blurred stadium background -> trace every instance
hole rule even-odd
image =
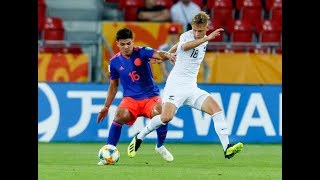
[[[231,131],[230,142],[242,141],[245,145],[244,150],[230,162],[223,159],[223,153],[209,116],[198,111],[185,107],[180,108],[177,114],[169,124],[167,139],[168,145],[178,162],[169,165],[150,153],[156,138],[155,132],[148,135],[145,141],[147,150],[142,150],[140,159],[130,159],[126,157],[126,146],[136,132],[145,126],[147,119],[140,117],[131,128],[123,127],[120,139],[119,149],[122,154],[118,167],[96,167],[98,149],[106,142],[109,127],[114,117],[115,110],[122,97],[121,86],[106,119],[100,124],[96,123],[97,114],[103,106],[108,86],[108,61],[118,50],[115,41],[116,31],[124,26],[133,29],[135,46],[149,46],[156,49],[168,40],[168,29],[172,23],[183,28],[183,25],[176,22],[145,22],[137,21],[137,9],[144,6],[144,0],[38,0],[38,117],[39,179],[93,179],[112,176],[116,179],[134,179],[128,170],[123,171],[126,175],[120,175],[123,169],[134,168],[134,171],[149,171],[151,167],[157,178],[173,179],[180,178],[193,179],[197,177],[207,177],[229,179],[281,179],[282,108],[282,0],[192,0],[212,18],[211,30],[222,27],[226,30],[221,37],[209,42],[206,55],[198,76],[199,87],[211,93],[222,106]],[[159,64],[151,64],[154,77],[162,92],[165,83],[162,74],[162,70]],[[158,4],[170,9],[178,0],[156,0]],[[206,168],[197,170],[193,173],[173,168],[179,166],[185,168]],[[138,179],[149,178],[153,176],[142,176]],[[157,167],[162,167],[161,171],[153,170]],[[188,155],[195,153],[191,160]],[[193,176],[198,171],[200,176]],[[162,172],[169,171],[168,175]],[[86,172],[85,176],[80,172]],[[184,150],[187,145],[188,151]]]

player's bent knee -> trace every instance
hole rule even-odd
[[[115,114],[115,120],[116,120],[124,124],[125,123],[129,122],[131,119],[131,115],[129,111],[130,110],[128,110],[124,108],[118,108]]]
[[[171,116],[161,116],[161,121],[164,123],[166,123],[172,120],[174,118]]]
[[[159,103],[159,105],[154,105],[156,106],[152,109],[151,114],[151,118],[152,118],[157,115],[161,114],[162,110],[162,107]]]

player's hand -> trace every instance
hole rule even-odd
[[[220,36],[220,32],[224,31],[224,29],[222,28],[218,28],[220,29],[217,29],[211,33],[207,36],[208,41],[215,38],[215,37]]]
[[[103,110],[102,108],[98,115],[97,120],[98,123],[102,122],[104,118],[108,113],[109,108],[108,107],[104,107]]]
[[[166,55],[167,59],[171,62],[170,63],[174,65],[174,64],[176,60],[176,54],[174,53],[166,53]]]
[[[159,64],[163,62],[164,61],[154,58],[149,58],[149,63],[154,64]]]

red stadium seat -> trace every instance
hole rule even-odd
[[[207,35],[208,35],[215,30],[219,28],[222,28],[222,23],[218,21],[212,20],[211,19],[211,23],[209,25],[209,30],[207,31]],[[209,41],[212,42],[221,42],[223,41],[223,37],[225,32],[223,30],[223,32],[219,34],[221,35]]]
[[[262,5],[261,0],[243,0],[242,8],[245,7],[262,7]]]
[[[156,0],[156,5],[164,6],[169,9],[170,9],[173,4],[174,4],[173,1],[174,0]]]
[[[270,11],[272,7],[277,6],[278,6],[280,3],[282,7],[282,0],[266,0],[266,4],[265,7],[267,11]]]
[[[228,25],[228,29],[227,27],[229,34],[230,32],[231,37],[231,41],[234,42],[252,42],[253,38],[253,32],[252,27],[248,21],[244,20],[233,20],[235,21],[231,21]]]
[[[260,0],[244,0],[243,2],[243,6],[240,11],[240,18],[248,21],[253,25],[257,25],[257,23],[263,19],[263,11],[262,4]]]
[[[244,0],[236,0],[236,7],[234,7],[238,10],[242,10],[240,9],[244,6],[243,5]]]
[[[62,19],[57,17],[47,17],[45,22],[43,34],[44,34],[44,39],[47,40],[63,40],[64,38],[64,29],[62,21]]]
[[[47,6],[45,0],[38,0],[38,16],[45,17],[46,15],[46,10]]]
[[[270,12],[271,6],[272,5],[274,0],[265,0],[265,8],[268,12],[269,10]]]
[[[127,21],[136,21],[137,19],[137,11],[139,7],[143,7],[144,5],[144,0],[119,0],[119,7],[124,13],[124,20]]]
[[[46,11],[47,7],[45,0],[38,0],[38,32],[39,32],[43,31],[45,22],[46,15]]]
[[[234,20],[230,22],[227,27],[227,31],[230,35],[230,41],[233,42],[237,42],[232,44],[229,50],[229,52],[247,52],[251,49],[256,47],[250,44],[235,44],[238,43],[249,43],[253,42],[253,38],[254,34],[251,24],[248,21],[244,20]]]
[[[276,21],[272,20],[264,20],[260,22],[257,27],[257,32],[259,35],[259,41],[262,42],[273,42],[280,43],[282,30],[282,26]]]
[[[270,12],[270,20],[274,20],[277,21],[281,26],[282,24],[282,8],[272,8]]]
[[[136,7],[126,7],[124,10],[124,20],[127,21],[137,21],[138,17],[137,19],[137,14],[138,8]]]
[[[210,6],[212,18],[215,21],[220,21],[223,27],[227,26],[227,23],[232,20],[234,19],[234,13],[233,9],[232,0],[215,0],[211,8],[211,4]]]
[[[271,7],[270,12],[270,19],[272,20],[276,20],[278,22],[282,25],[282,0],[274,0],[274,2]]]
[[[119,5],[120,9],[123,9],[129,7],[138,7],[136,8],[140,7],[143,7],[144,5],[144,0],[119,0]]]
[[[233,5],[232,0],[207,0],[207,8],[210,9],[211,9],[216,6],[216,3],[220,4],[224,4],[221,6],[233,7]],[[216,2],[217,1],[219,2]]]
[[[259,42],[264,43],[274,43],[278,45],[278,46],[275,47],[274,45],[261,44],[259,43],[256,49],[255,48],[255,53],[282,53],[281,36],[282,28],[280,24],[276,21],[270,20],[262,20],[257,26],[256,30],[259,35]]]

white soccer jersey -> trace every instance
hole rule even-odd
[[[200,67],[200,65],[204,58],[206,50],[206,47],[208,43],[207,41],[194,48],[187,51],[182,51],[181,46],[185,43],[190,41],[195,40],[195,38],[191,30],[190,30],[182,34],[181,34],[176,54],[177,54],[177,58],[174,66],[170,73],[168,78],[166,82],[166,86],[169,86],[174,84],[179,85],[196,87],[197,85],[197,77]]]

